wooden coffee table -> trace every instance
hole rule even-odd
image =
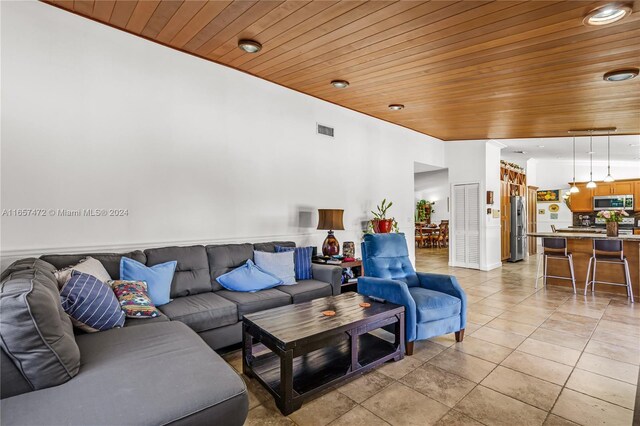
[[[305,399],[318,392],[353,376],[361,374],[392,359],[398,361],[404,357],[404,306],[387,303],[379,303],[359,294],[352,292],[314,300],[309,302],[281,307],[246,315],[243,320],[243,371],[247,376],[256,378],[274,397],[280,411],[286,415],[298,410]],[[394,324],[395,334],[394,343],[369,333],[374,330]],[[265,354],[253,356],[254,342],[261,343],[269,349]],[[324,316],[322,311],[335,311],[335,316]],[[370,303],[371,307],[361,307],[359,303]]]

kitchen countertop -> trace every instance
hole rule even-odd
[[[605,235],[593,232],[578,232],[573,231],[569,232],[545,232],[527,233],[527,236],[532,237],[551,237],[573,239],[617,239],[625,241],[638,242],[640,243],[640,235],[620,235],[616,237],[608,237]]]
[[[606,229],[602,228],[588,227],[570,227],[568,228],[559,228],[558,227],[557,232],[567,232],[576,233],[578,232],[589,233],[606,234]]]

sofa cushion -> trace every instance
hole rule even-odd
[[[129,327],[78,336],[77,340],[82,354],[82,370],[74,379],[58,387],[27,393],[0,401],[2,425],[163,425],[175,423],[242,425],[248,412],[248,399],[243,381],[223,359],[212,350],[191,330],[184,323],[171,321],[151,324],[141,327]],[[202,417],[206,413],[206,422]]]
[[[238,321],[236,304],[212,292],[176,298],[171,302],[158,308],[173,321],[181,321],[197,332],[203,331],[216,328],[235,323]]]
[[[271,252],[271,253],[276,251],[275,246],[295,248],[296,244],[290,241],[273,241],[275,242],[270,242],[254,243],[253,246],[255,251]]]
[[[32,391],[33,389],[9,356],[5,352],[4,350],[0,350],[0,370],[1,374],[0,377],[1,381],[0,386],[0,399],[2,399]]]
[[[312,300],[318,298],[332,295],[332,288],[331,284],[326,282],[311,279],[309,280],[303,280],[294,285],[276,287],[278,290],[288,294],[291,296],[293,303],[300,303]]]
[[[269,289],[251,293],[241,292],[237,292],[226,290],[222,290],[215,293],[235,303],[237,306],[238,319],[242,321],[243,315],[276,307],[287,305],[291,303],[291,296],[276,289]]]
[[[5,269],[0,276],[0,281],[3,281],[15,272],[34,269],[43,274],[43,276],[49,280],[56,281],[55,273],[56,269],[52,264],[37,258],[26,258],[14,262]]]
[[[247,244],[206,245],[206,250],[209,268],[211,286],[214,291],[222,290],[223,288],[216,280],[219,276],[229,272],[234,269],[245,264],[248,259],[253,260],[253,244],[245,243]]]
[[[209,273],[209,267],[206,252],[204,246],[192,246],[188,247],[168,247],[144,250],[147,257],[146,265],[151,266],[171,261],[177,261],[177,266],[174,275],[171,288],[171,298],[179,297],[207,292],[211,291],[211,285]]]
[[[62,384],[72,378],[78,373],[80,365],[80,353],[74,337],[73,328],[69,318],[62,308],[57,283],[53,274],[55,268],[51,264],[35,259],[27,259],[17,262],[8,268],[12,273],[4,274],[4,279],[0,285],[0,345],[33,390],[41,389]],[[22,269],[31,265],[34,269]]]
[[[120,258],[125,257],[133,259],[144,264],[146,261],[146,255],[140,250],[127,253],[94,253],[84,254],[44,255],[39,258],[51,264],[57,269],[61,269],[79,263],[83,258],[91,257],[101,262],[104,267],[112,279],[120,279]]]
[[[158,322],[168,322],[169,318],[161,312],[157,317],[149,318],[126,318],[125,322],[124,327],[128,327],[135,326],[152,324]]]
[[[461,303],[460,299],[447,294],[419,287],[410,287],[409,291],[416,304],[417,316],[417,322],[420,323],[444,319],[453,316],[460,315],[461,309]]]

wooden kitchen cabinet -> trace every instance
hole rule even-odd
[[[593,211],[593,200],[594,190],[586,188],[586,184],[580,183],[575,184],[581,190],[577,193],[570,194],[570,209],[575,213],[587,213]]]
[[[637,182],[627,181],[623,181],[625,182],[617,182],[613,183],[613,194],[611,195],[629,195],[634,193],[634,184],[638,183]]]
[[[586,188],[586,183],[576,183],[576,186],[580,189],[580,193],[570,194],[570,209],[575,213],[588,213],[593,212],[593,196],[624,195],[634,194],[634,211],[640,211],[640,180],[630,179],[609,183],[597,182],[597,187],[593,189]]]
[[[634,181],[623,181],[621,182],[605,183],[597,183],[597,186],[594,190],[593,195],[597,196],[618,195],[629,195],[634,193]]]
[[[596,196],[603,196],[612,195],[614,191],[614,184],[598,183],[597,182],[597,187],[593,189],[593,195]]]

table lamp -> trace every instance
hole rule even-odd
[[[333,230],[344,230],[343,219],[343,214],[344,210],[340,209],[318,209],[319,219],[317,229],[320,230],[328,230],[328,234],[322,245],[322,251],[323,255],[328,256],[338,255],[340,251],[339,241],[334,236]]]

